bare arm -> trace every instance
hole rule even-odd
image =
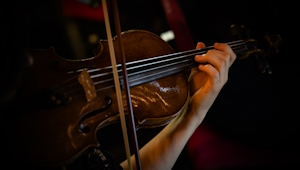
[[[195,61],[200,62],[199,67],[192,70],[190,78],[191,94],[190,100],[188,106],[187,111],[179,115],[158,134],[142,148],[140,150],[140,156],[142,168],[144,170],[152,170],[154,169],[159,170],[172,169],[172,168],[185,145],[198,126],[200,125],[209,109],[212,105],[220,91],[228,79],[228,72],[230,67],[236,58],[236,56],[232,50],[227,44],[215,43],[214,48],[216,49],[208,51],[205,55],[197,56],[195,57]],[[127,161],[121,163],[122,169],[128,169]],[[196,48],[202,48],[206,46],[202,43],[198,43]],[[135,158],[133,155],[131,159],[133,163],[133,167],[135,168]],[[202,63],[209,63],[207,64],[200,64]]]

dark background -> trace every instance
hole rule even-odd
[[[202,1],[192,0],[188,1],[178,0],[178,4],[181,8],[191,32],[194,42],[202,41],[207,45],[211,45],[215,42],[227,42],[235,38],[230,33],[230,25],[235,24],[240,24],[247,27],[252,38],[261,42],[266,33],[273,34],[279,34],[282,38],[283,42],[279,49],[280,53],[271,55],[266,58],[272,70],[272,74],[263,73],[258,69],[258,65],[253,58],[238,60],[232,65],[229,75],[229,81],[224,87],[204,121],[207,124],[221,135],[229,139],[264,149],[274,149],[280,151],[285,151],[299,156],[299,112],[298,108],[299,92],[297,82],[298,76],[298,58],[299,22],[296,3],[281,1]],[[1,41],[1,47],[4,52],[9,48],[38,48],[43,49],[53,46],[59,56],[71,59],[79,59],[93,56],[92,50],[97,47],[97,43],[88,41],[90,34],[96,35],[96,39],[106,39],[104,22],[87,18],[73,17],[63,15],[63,1],[52,0],[54,1],[26,1],[2,2],[2,13],[12,27],[5,27],[8,23],[2,22],[1,37],[6,37],[12,34],[10,41],[12,46],[6,46]],[[147,30],[158,35],[170,29],[160,0],[131,1],[118,1],[120,20],[122,31],[137,29]],[[110,150],[119,162],[123,157],[116,154],[119,148],[109,146],[110,136],[106,133],[120,135],[119,124],[99,130],[100,140]],[[175,167],[179,169],[190,168],[187,154],[184,150]],[[138,131],[141,136],[141,145],[161,129],[152,129],[149,136],[142,136],[144,130]],[[101,4],[101,1],[87,1],[82,5],[88,5],[92,8],[97,9],[96,3]],[[174,40],[168,42],[176,51],[179,49]],[[116,137],[115,141],[122,140],[122,136]],[[113,36],[116,34],[112,25]]]

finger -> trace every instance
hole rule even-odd
[[[222,84],[222,82],[226,82],[228,78],[227,79],[227,75],[230,63],[229,64],[229,59],[230,59],[229,55],[224,52],[216,50],[209,50],[206,55],[198,56],[195,57],[195,61],[202,63],[201,65],[205,65],[207,64],[202,64],[204,63],[208,63],[207,65],[210,65],[214,67],[218,72],[219,76],[219,80]],[[220,57],[220,55],[227,56],[227,58],[223,57]]]
[[[207,64],[207,63],[212,65],[214,67],[219,71],[220,71],[224,68],[230,67],[226,65],[229,65],[227,64],[226,64],[226,60],[225,60],[221,57],[217,56],[219,55],[219,52],[216,50],[210,50],[204,55],[199,55],[195,56],[195,61],[200,63],[200,65]]]
[[[213,83],[218,83],[219,81],[219,75],[220,77],[219,73],[216,68],[209,64],[205,64],[207,65],[200,65],[199,64],[198,69],[208,74],[211,79],[212,79]]]
[[[218,63],[218,67],[220,68],[224,66],[225,66],[226,70],[227,68],[228,70],[231,65],[231,56],[227,53],[222,51],[216,50],[211,50],[207,52],[209,53],[208,54],[212,55],[221,59],[222,60],[218,61],[222,63]]]
[[[196,49],[203,48],[207,47],[206,46],[203,42],[198,42],[196,46]],[[198,69],[197,68],[193,68],[192,71],[195,70],[193,71],[198,71]],[[196,54],[196,56],[197,56],[197,55]]]
[[[196,49],[201,48],[205,48],[206,47],[204,43],[202,42],[198,42],[196,46]]]
[[[229,54],[230,58],[230,67],[235,60],[236,58],[236,55],[228,44],[222,43],[215,43],[214,46],[215,49],[222,51]]]

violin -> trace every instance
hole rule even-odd
[[[17,155],[17,159],[22,160],[36,166],[50,167],[65,165],[76,159],[89,148],[99,146],[96,136],[97,130],[114,123],[120,123],[111,65],[109,58],[108,40],[100,40],[99,45],[94,51],[94,57],[78,60],[69,60],[57,55],[53,47],[46,49],[33,49],[28,52],[34,59],[34,65],[28,69],[21,94],[15,102],[14,116],[8,121],[7,128],[9,139],[8,143],[12,148],[13,152],[17,151],[23,154]],[[129,30],[121,33],[125,50],[127,71],[136,129],[160,127],[166,125],[179,114],[184,112],[189,98],[189,92],[188,71],[198,65],[194,60],[195,55],[203,54],[214,47],[210,46],[203,49],[197,49],[181,52],[175,52],[169,44],[153,33],[143,30]],[[237,55],[247,55],[252,54],[258,49],[253,47],[253,41],[238,40],[228,43]],[[122,77],[121,65],[117,64],[124,103],[124,111],[127,112],[126,99]],[[119,48],[116,44],[117,36],[114,36],[113,42],[116,49],[117,63],[121,63]]]

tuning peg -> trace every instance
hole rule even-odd
[[[275,35],[271,35],[268,33],[267,32],[263,40],[263,43],[267,50],[266,49],[267,54],[277,54],[279,52],[279,48],[281,45],[283,41],[280,35],[276,34]]]
[[[230,27],[230,34],[233,36],[238,38],[239,39],[249,39],[250,37],[250,33],[248,29],[243,25],[237,24],[232,24]]]

